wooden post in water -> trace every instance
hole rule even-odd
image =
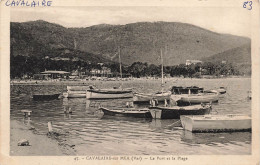
[[[52,122],[48,122],[48,130],[50,133],[53,132],[52,126]]]

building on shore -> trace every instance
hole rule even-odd
[[[202,63],[202,61],[198,60],[186,60],[186,64],[187,66],[190,65],[195,64],[193,65],[200,63]]]
[[[68,78],[68,77],[70,74],[70,72],[63,71],[59,71],[53,70],[55,71],[51,70],[46,71],[42,72],[39,74],[34,74],[33,78],[36,79],[40,79],[42,80],[47,79],[51,79],[64,78]]]

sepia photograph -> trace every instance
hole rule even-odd
[[[163,161],[167,160],[185,162],[189,156],[214,156],[218,155],[251,156],[259,143],[253,142],[254,130],[260,128],[253,126],[253,120],[259,119],[259,104],[254,102],[258,94],[252,85],[254,81],[252,75],[258,70],[253,70],[253,35],[252,12],[259,5],[257,1],[241,1],[240,5],[228,6],[211,6],[151,5],[95,5],[61,6],[55,5],[55,1],[43,7],[43,2],[16,2],[3,0],[1,6],[9,9],[9,45],[8,70],[9,78],[8,97],[10,110],[6,109],[9,135],[8,152],[9,156],[72,156],[75,161],[83,160],[88,161],[96,160],[119,161]],[[158,155],[155,157],[145,157],[150,155]],[[4,79],[1,72],[1,81]]]

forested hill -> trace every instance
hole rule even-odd
[[[123,25],[110,25],[104,24],[83,28],[66,28],[59,25],[50,23],[43,21],[33,21],[22,23],[11,23],[11,55],[37,56],[41,57],[48,56],[77,56],[86,57],[90,61],[118,61],[118,47],[120,46],[122,62],[125,64],[131,64],[138,61],[156,64],[160,64],[158,58],[160,54],[160,49],[163,49],[164,59],[165,65],[174,65],[184,63],[188,59],[209,59],[212,57],[216,58],[228,56],[229,60],[240,59],[239,63],[247,63],[250,58],[250,52],[244,51],[243,47],[250,44],[250,39],[248,38],[216,33],[193,25],[183,23],[171,22],[142,22]],[[234,53],[229,52],[235,49]],[[240,58],[241,55],[246,58]]]

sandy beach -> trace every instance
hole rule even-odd
[[[32,132],[37,132],[37,130],[33,130],[31,127],[26,125],[21,122],[15,120],[11,120],[10,123],[10,128],[11,126],[10,133],[10,155],[13,156],[54,156],[71,155],[75,155],[75,154],[72,148],[60,145],[57,141],[51,138],[50,138],[46,135],[40,135]],[[18,146],[18,143],[21,139],[25,139],[29,141],[30,146]]]

